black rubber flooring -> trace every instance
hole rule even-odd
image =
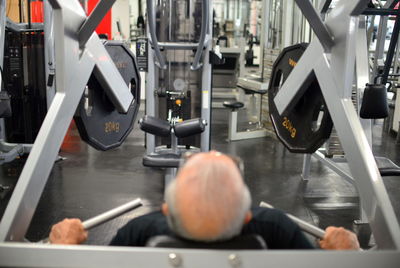
[[[80,140],[76,129],[72,129],[68,140],[60,153],[64,160],[56,162],[26,236],[29,241],[37,241],[47,236],[52,225],[66,217],[76,217],[84,220],[138,197],[144,199],[144,206],[91,230],[87,244],[105,245],[109,242],[118,228],[133,218],[159,208],[163,200],[164,180],[164,170],[142,167],[142,157],[145,151],[144,144],[144,134],[136,127],[123,145],[119,148],[104,152],[97,151]],[[359,202],[356,189],[350,184],[317,161],[312,159],[311,179],[307,182],[301,179],[303,156],[289,153],[275,138],[270,137],[231,142],[227,141],[228,110],[216,109],[213,111],[212,128],[212,149],[239,156],[245,161],[245,179],[251,191],[254,205],[258,205],[260,201],[266,201],[276,207],[323,228],[329,225],[344,226],[352,229],[352,222],[359,217]],[[0,184],[11,188],[0,192],[0,215],[3,215],[6,205],[19,176],[24,159],[0,166]],[[374,128],[374,150],[378,156],[387,156],[396,163],[400,164],[399,146],[395,144],[393,136],[381,132],[381,124]],[[400,179],[387,176],[384,180],[398,218],[400,221]]]

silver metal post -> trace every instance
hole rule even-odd
[[[311,154],[304,154],[303,159],[303,163],[302,172],[301,176],[303,180],[307,181],[308,180],[310,176],[311,162]]]
[[[202,65],[200,62],[204,47],[207,45],[206,36],[209,29],[210,20],[209,17],[210,16],[209,11],[210,0],[203,0],[202,3],[202,20],[201,31],[200,35],[199,44],[197,48],[193,63],[190,68],[192,69],[190,70],[198,70]]]
[[[167,67],[165,60],[160,50],[157,37],[156,34],[156,29],[155,20],[156,22],[155,10],[153,0],[147,0],[147,5],[148,25],[148,31],[151,38],[151,43],[154,48],[154,50],[155,56],[158,62],[159,68],[164,69],[168,68]]]
[[[55,85],[55,78],[56,80],[55,73],[56,69],[55,54],[54,47],[55,49],[53,23],[47,23],[52,21],[53,21],[53,15],[51,7],[48,0],[44,0],[44,20],[46,23],[44,23],[45,50],[45,59],[46,69],[45,67],[47,89],[46,94],[47,108],[49,108],[54,97],[56,92]],[[49,85],[50,79],[53,79],[52,84],[53,85]]]
[[[211,117],[211,105],[212,89],[211,85],[212,79],[212,67],[209,61],[209,55],[212,48],[212,10],[213,9],[209,8],[206,12],[210,12],[207,17],[209,21],[206,25],[208,29],[205,30],[208,36],[204,39],[207,41],[205,44],[202,73],[201,88],[198,89],[202,91],[201,94],[202,98],[201,105],[202,103],[201,112],[201,118],[207,122],[205,129],[201,134],[201,152],[210,151],[210,139]],[[211,0],[205,0],[210,1],[209,6],[210,8],[212,6]]]

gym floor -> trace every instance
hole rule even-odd
[[[91,230],[86,244],[107,245],[117,229],[133,218],[159,208],[163,200],[164,183],[163,178],[163,170],[142,167],[142,157],[145,151],[144,144],[144,135],[137,126],[120,148],[105,152],[99,152],[82,142],[76,129],[72,127],[59,155],[64,159],[56,162],[51,173],[26,237],[29,241],[37,241],[48,236],[51,225],[67,217],[76,217],[84,220],[139,197],[144,201],[144,206]],[[343,226],[351,230],[353,221],[359,217],[359,199],[355,188],[316,160],[312,160],[311,177],[309,181],[303,181],[300,176],[304,156],[289,153],[276,139],[270,137],[231,142],[227,142],[228,124],[228,109],[214,109],[212,121],[212,149],[239,156],[245,161],[245,179],[253,196],[253,205],[258,205],[260,201],[265,201],[276,207],[323,228],[329,225]],[[0,216],[2,216],[22,168],[24,160],[22,159],[0,166],[0,184],[10,186],[10,190],[0,192]],[[382,124],[377,124],[374,128],[374,141],[373,150],[377,156],[385,156],[400,165],[399,145],[395,145],[395,138],[382,132]],[[395,177],[385,177],[384,181],[400,223],[400,180]],[[143,110],[138,117],[143,116]]]

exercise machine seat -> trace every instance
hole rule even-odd
[[[173,236],[161,235],[153,237],[148,240],[146,244],[147,247],[179,248],[200,249],[212,249],[223,250],[234,249],[238,250],[243,249],[243,250],[252,249],[267,249],[267,246],[265,242],[262,237],[256,234],[237,236],[231,239],[226,241],[210,242],[211,243],[203,242],[191,241]]]
[[[224,101],[223,104],[224,107],[233,109],[234,110],[239,109],[243,107],[244,107],[244,103],[240,102],[234,102]]]
[[[381,175],[382,176],[400,176],[400,167],[394,163],[394,162],[389,159],[385,157],[375,157],[376,162]]]
[[[143,165],[147,167],[169,168],[178,168],[179,166],[181,157],[177,154],[168,153],[164,154],[152,155],[148,155],[144,156],[143,161]]]
[[[198,118],[194,119],[186,120],[185,121],[178,123],[174,126],[174,133],[176,137],[181,138],[187,137],[198,134],[202,133],[205,129],[206,125],[206,121],[201,119],[202,118]]]
[[[167,137],[169,136],[171,131],[171,127],[170,123],[166,120],[147,115],[144,116],[144,117],[139,120],[140,129],[148,133],[158,136],[163,137]]]
[[[243,90],[244,90],[245,94],[248,95],[258,94],[263,95],[267,93],[268,91],[265,89],[256,90],[248,88],[245,88],[241,86],[237,86],[240,88]]]

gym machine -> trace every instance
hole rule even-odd
[[[344,143],[352,174],[356,181],[361,195],[367,201],[363,204],[371,223],[377,243],[379,251],[348,252],[333,251],[325,252],[316,250],[312,251],[272,251],[264,250],[254,251],[186,249],[121,248],[123,247],[43,245],[22,243],[11,243],[8,238],[0,237],[0,264],[5,267],[112,267],[116,265],[123,267],[188,267],[200,268],[205,266],[227,268],[250,267],[254,268],[269,267],[289,267],[304,268],[322,266],[326,268],[349,267],[371,268],[380,267],[396,268],[400,262],[399,241],[399,227],[385,190],[366,138],[352,103],[347,92],[351,87],[355,48],[354,36],[358,18],[369,1],[363,0],[340,0],[332,10],[326,22],[318,21],[314,7],[307,6],[306,18],[315,18],[311,24],[314,31],[318,32],[317,36],[307,48],[297,65],[305,68],[294,68],[274,99],[280,112],[285,110],[283,106],[292,99],[289,95],[293,96],[308,76],[311,67],[315,66],[314,70],[333,121]],[[76,14],[77,7],[72,5],[76,1],[66,1],[50,0],[51,5],[59,12],[55,14],[62,26],[62,14]],[[31,184],[28,191],[32,196],[40,195],[41,191]],[[327,31],[324,26],[328,26],[331,41],[327,41],[319,31]],[[73,28],[74,23],[65,24],[70,33],[76,33],[79,27]],[[40,155],[35,144],[31,154]],[[1,222],[0,235],[4,232],[4,222]],[[69,122],[63,122],[64,133]],[[60,100],[59,92],[57,92],[55,100]],[[322,27],[315,29],[315,23]],[[81,95],[75,98],[77,104]],[[308,1],[302,1],[306,6]],[[39,178],[37,183],[42,183]],[[77,61],[75,66],[79,66]],[[26,212],[21,208],[21,212]]]
[[[212,53],[212,12],[210,0],[170,1],[163,0],[154,5],[154,0],[147,0],[148,26],[148,38],[150,42],[148,54],[148,70],[146,82],[146,116],[139,121],[142,130],[146,132],[146,154],[143,159],[143,166],[158,168],[166,168],[166,184],[174,177],[180,162],[181,154],[185,152],[191,152],[208,151],[210,147],[211,90],[211,68],[210,53]]]
[[[255,73],[245,74],[243,71],[238,79],[237,87],[245,96],[249,96],[249,103],[245,106],[245,102],[237,101],[232,102],[228,101],[223,103],[224,107],[231,109],[229,114],[228,133],[228,140],[232,141],[255,138],[261,138],[273,134],[264,127],[262,120],[263,100],[268,88],[268,80],[264,78],[264,54],[265,36],[268,36],[268,25],[262,22],[260,44],[261,52],[259,70]],[[243,130],[239,130],[238,125],[238,120],[239,112],[242,107],[246,107],[251,119],[249,122],[250,127]],[[262,21],[264,22],[269,21],[269,9],[270,5],[269,1],[263,1],[262,6]],[[252,62],[254,57],[251,54],[248,59]],[[249,51],[252,51],[251,48],[253,44],[253,40],[250,40],[251,45]]]
[[[307,2],[296,1],[314,31],[316,38],[306,47],[302,45],[293,46],[285,49],[276,61],[270,83],[269,94],[270,115],[278,137],[291,152],[298,153],[313,153],[326,141],[334,124],[344,149],[351,173],[360,196],[362,207],[365,213],[365,217],[369,222],[379,248],[390,248],[399,246],[399,227],[385,189],[367,137],[361,124],[351,98],[352,86],[356,61],[356,49],[359,18],[365,7],[363,1],[348,2],[340,1],[329,15],[324,23],[314,8]],[[343,35],[344,28],[350,31]],[[350,24],[355,26],[349,30]],[[329,54],[330,58],[325,57]]]
[[[124,44],[108,41],[104,44],[94,32],[96,27],[115,1],[101,1],[88,18],[79,2],[75,1],[45,1],[44,6],[47,19],[44,24],[45,36],[51,37],[43,43],[52,48],[54,55],[54,63],[57,68],[52,70],[55,75],[46,77],[47,85],[55,89],[55,93],[21,174],[2,219],[0,226],[0,241],[22,241],[35,210],[44,187],[72,118],[74,117],[82,139],[95,148],[101,150],[107,150],[119,146],[127,136],[133,127],[139,106],[140,92],[140,80],[134,56]],[[1,1],[1,21],[6,21],[5,8],[5,1]]]

